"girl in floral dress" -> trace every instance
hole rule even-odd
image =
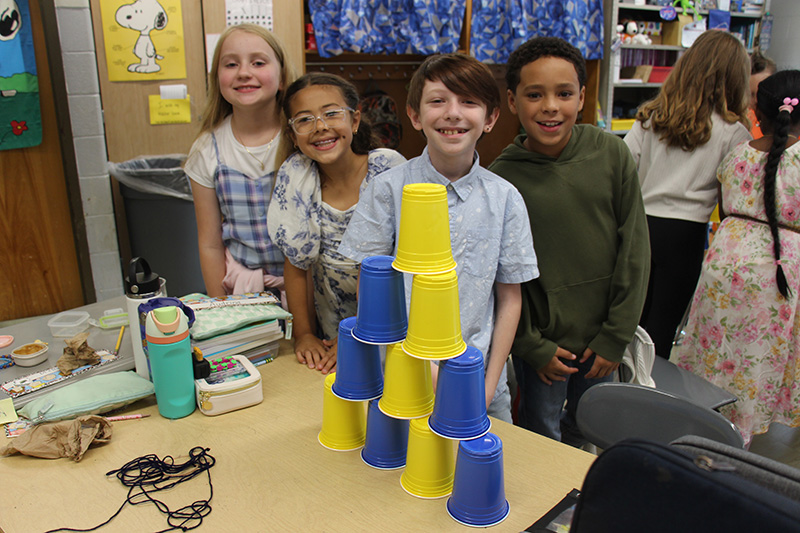
[[[683,343],[672,353],[678,364],[736,395],[737,401],[721,410],[738,428],[748,445],[753,435],[765,433],[773,421],[795,427],[800,425],[800,307],[798,300],[800,285],[800,144],[800,71],[780,71],[759,84],[756,113],[766,136],[737,147],[724,159],[717,172],[721,185],[721,212],[727,214],[708,249],[699,283],[695,292]]]
[[[280,167],[267,218],[269,235],[285,255],[284,276],[289,309],[293,316],[294,348],[298,361],[326,373],[334,368],[336,361],[336,340],[339,320],[356,315],[357,307],[356,297],[358,264],[338,253],[339,244],[363,189],[374,176],[406,160],[394,150],[378,148],[369,124],[361,119],[358,92],[351,83],[337,76],[323,73],[307,73],[287,88],[283,109],[289,125],[288,135],[299,151],[290,156]]]

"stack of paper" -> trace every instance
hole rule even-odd
[[[277,320],[272,320],[263,323],[246,326],[230,333],[223,334],[200,341],[193,341],[193,345],[201,350],[205,358],[213,358],[238,354],[243,355],[253,362],[269,357],[274,357],[280,339],[285,336]]]

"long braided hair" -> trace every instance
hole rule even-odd
[[[785,298],[789,298],[791,293],[781,262],[781,247],[777,212],[775,182],[778,168],[787,144],[790,128],[796,125],[800,122],[800,71],[796,70],[785,70],[777,73],[761,82],[757,94],[757,108],[759,112],[762,131],[773,136],[773,142],[768,154],[765,166],[764,187],[764,200],[767,219],[774,242],[774,255],[776,262],[776,279],[778,290]]]

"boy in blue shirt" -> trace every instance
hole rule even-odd
[[[462,336],[467,344],[481,350],[486,362],[486,401],[489,414],[510,423],[510,395],[506,379],[505,364],[518,323],[521,303],[520,284],[538,275],[527,213],[521,196],[513,186],[480,166],[475,146],[482,135],[491,131],[499,115],[499,91],[491,71],[474,58],[459,54],[444,54],[429,57],[413,75],[409,88],[407,112],[415,129],[422,131],[427,140],[427,146],[421,155],[374,178],[362,195],[340,245],[339,252],[357,262],[374,255],[396,255],[402,188],[409,183],[437,183],[446,186],[450,221],[451,246],[457,266]],[[408,298],[410,294],[408,275],[406,285]]]
[[[576,404],[585,390],[595,383],[611,380],[636,329],[645,298],[649,269],[649,239],[636,167],[629,150],[622,140],[591,125],[575,124],[584,102],[586,74],[585,61],[578,50],[560,38],[536,37],[523,44],[509,56],[507,76],[509,107],[519,118],[524,130],[489,167],[518,188],[525,199],[532,227],[541,276],[522,285],[523,296],[521,318],[512,349],[514,367],[521,397],[517,423],[537,433],[577,446],[585,443],[575,423]]]

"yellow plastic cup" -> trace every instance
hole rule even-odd
[[[410,494],[419,498],[432,499],[445,497],[453,491],[455,464],[454,441],[446,439],[435,434],[429,429],[427,419],[415,419],[410,422],[406,466],[400,480],[402,488]]]
[[[351,451],[363,447],[366,439],[366,415],[364,402],[348,401],[335,396],[332,391],[332,386],[335,381],[335,372],[326,375],[324,384],[323,413],[322,428],[318,436],[319,443],[329,449],[337,451]]]
[[[441,273],[453,270],[456,266],[452,253],[446,188],[442,185],[430,183],[417,183],[404,186],[402,196],[397,253],[392,265],[396,270],[414,274],[428,274]]]
[[[411,419],[425,417],[432,413],[434,405],[434,396],[431,373],[430,362],[426,360],[418,359],[408,356],[402,349],[398,343],[387,346],[385,363],[383,395],[379,401],[378,406],[381,411],[388,416],[401,419]]]
[[[460,313],[457,276],[455,270],[443,274],[414,276],[411,294],[408,329],[406,338],[402,343],[402,349],[408,354],[417,358],[433,360],[442,360],[456,357],[464,353],[467,347],[462,337],[460,321]]]

